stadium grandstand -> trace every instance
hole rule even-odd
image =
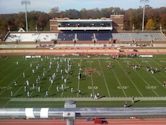
[[[148,32],[150,31],[142,32],[126,32],[118,29],[122,29],[122,26],[121,28],[117,28],[118,25],[122,25],[120,19],[117,21],[121,23],[116,25],[115,27],[115,22],[116,20],[114,18],[114,22],[111,18],[93,19],[69,19],[63,18],[65,19],[51,19],[50,22],[50,31],[52,32],[8,32],[5,38],[4,39],[5,43],[30,43],[28,44],[34,43],[32,44],[37,43],[37,44],[42,43],[50,43],[55,44],[59,43],[61,44],[66,43],[64,44],[71,43],[78,43],[76,44],[83,43],[87,44],[94,43],[101,43],[99,44],[106,43],[120,43],[118,42],[125,44],[125,41],[130,43],[135,42],[156,42],[161,43],[165,42],[166,37],[165,36],[162,32],[158,31]]]
[[[25,33],[27,32],[22,33],[14,32],[10,32],[7,36],[5,40],[6,43],[18,42],[22,43],[29,42],[35,43],[40,42],[49,42],[57,40],[60,41],[75,41],[73,40],[82,41],[94,41],[92,40],[101,41],[109,41],[113,40],[122,41],[134,41],[132,40],[139,41],[165,41],[165,39],[166,39],[164,34],[160,32],[147,32],[141,33],[143,32],[138,32],[124,33],[126,32],[120,33],[113,33],[110,31],[61,31],[63,32],[55,33],[47,33],[33,32]]]

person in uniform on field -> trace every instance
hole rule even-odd
[[[81,90],[78,90],[78,93],[81,94]]]
[[[166,87],[166,81],[163,82],[163,87]]]
[[[57,92],[59,92],[59,87],[57,85],[56,90],[57,88]]]
[[[94,98],[95,100],[98,99],[97,95],[95,93]]]
[[[33,83],[32,89],[35,89],[35,85]]]
[[[26,85],[29,86],[29,82],[30,81],[26,80]]]
[[[23,78],[25,78],[25,73],[23,71]]]
[[[64,91],[64,86],[65,85],[61,84],[61,90]]]
[[[33,75],[35,72],[35,70],[33,68],[32,71]]]
[[[65,78],[64,81],[65,85],[67,81]]]
[[[49,69],[51,69],[51,65],[49,65]]]
[[[32,68],[32,63],[30,63],[30,68]]]
[[[11,98],[13,95],[13,91],[11,91],[10,94]]]
[[[48,91],[46,91],[45,94],[45,96],[48,96]]]
[[[80,75],[78,73],[78,80],[80,80]]]
[[[51,82],[51,86],[53,84],[53,80],[51,78],[50,84]]]
[[[93,94],[91,92],[90,97],[93,98]]]
[[[40,92],[40,86],[37,88],[38,92]]]
[[[75,92],[74,91],[72,87],[71,89],[71,93]]]
[[[136,103],[135,102],[135,97],[133,95],[132,100],[132,104]]]
[[[81,79],[82,75],[79,71],[79,79]]]
[[[44,71],[42,75],[43,75],[44,78],[45,76],[45,72]]]
[[[17,87],[17,82],[16,81],[13,82],[15,87],[16,85]]]
[[[64,76],[62,74],[61,79],[64,80]]]
[[[30,95],[30,92],[28,90],[27,92],[27,97],[31,96]]]
[[[28,91],[27,90],[27,87],[25,85],[24,87],[24,92]]]

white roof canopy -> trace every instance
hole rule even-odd
[[[106,19],[67,19],[69,20],[62,19],[56,21],[60,23],[63,22],[111,22],[112,20],[108,18]]]

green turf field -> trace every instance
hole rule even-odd
[[[100,57],[95,56],[91,57],[62,57],[44,56],[40,58],[30,58],[26,59],[25,57],[0,57],[0,107],[43,107],[47,106],[52,107],[63,107],[63,101],[69,98],[73,98],[73,100],[78,100],[78,106],[94,106],[98,107],[105,106],[107,107],[112,106],[122,106],[124,102],[128,102],[130,104],[133,98],[135,102],[133,106],[166,106],[166,84],[163,82],[166,81],[166,56],[156,56],[152,58],[143,58],[139,57],[129,58],[124,57],[122,58],[114,59],[108,56]]]

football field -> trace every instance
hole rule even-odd
[[[129,57],[113,58],[109,56],[64,56],[60,57],[56,56],[34,56],[4,57],[0,57],[0,107],[37,107],[48,106],[55,107],[53,106],[62,107],[63,105],[63,101],[69,99],[77,100],[80,106],[98,106],[100,107],[105,105],[108,106],[122,106],[124,102],[130,103],[134,100],[135,106],[164,106],[166,103],[166,56],[159,55],[161,56],[147,57]]]

